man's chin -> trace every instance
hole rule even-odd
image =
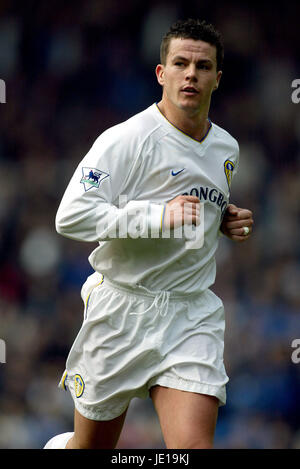
[[[195,114],[199,112],[201,108],[201,106],[199,103],[193,102],[179,102],[178,107],[182,110],[186,112],[195,113]]]

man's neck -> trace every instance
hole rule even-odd
[[[210,122],[208,118],[208,113],[204,112],[190,113],[185,110],[176,108],[175,106],[169,104],[162,99],[158,104],[159,109],[169,122],[182,131],[191,137],[195,139],[200,141],[204,138],[207,133],[210,126]]]

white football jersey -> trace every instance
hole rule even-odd
[[[219,228],[229,200],[231,179],[237,170],[239,154],[238,142],[228,133],[212,122],[205,137],[200,141],[195,140],[172,125],[160,111],[157,105],[153,105],[124,122],[108,129],[98,137],[90,150],[77,167],[63,197],[56,216],[56,228],[59,233],[72,239],[100,243],[88,258],[94,270],[123,285],[141,285],[153,291],[165,290],[190,293],[207,289],[214,283],[216,274],[215,255],[219,239]],[[192,233],[184,228],[171,233],[163,231],[164,204],[179,195],[196,195],[201,201],[201,223]]]

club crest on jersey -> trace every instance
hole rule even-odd
[[[78,374],[76,374],[74,379],[74,383],[75,393],[76,397],[79,398],[81,397],[83,393],[85,388],[85,384],[82,377]]]
[[[83,176],[80,181],[84,186],[85,191],[87,191],[93,188],[99,188],[100,184],[105,178],[109,176],[109,174],[103,171],[99,170],[95,168],[86,167],[82,167],[82,172]]]
[[[230,188],[232,180],[234,167],[235,167],[234,163],[230,160],[229,159],[225,161],[224,165],[224,169],[228,185],[229,189]]]

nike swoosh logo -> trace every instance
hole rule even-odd
[[[175,176],[179,174],[183,171],[184,171],[185,168],[183,168],[183,169],[176,172],[175,173],[173,169],[171,173],[173,177],[174,176]]]

